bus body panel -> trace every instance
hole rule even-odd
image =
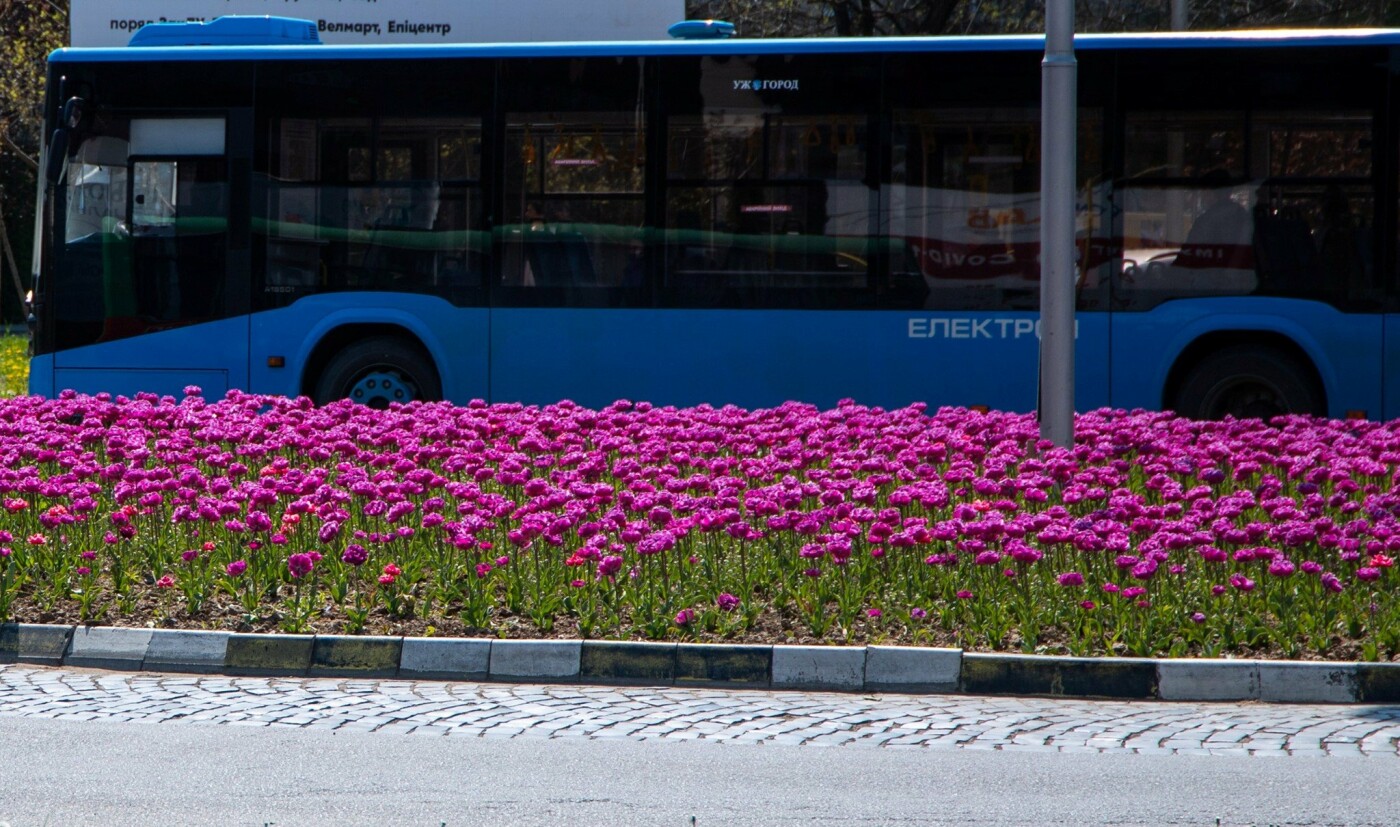
[[[1038,365],[1034,313],[908,313],[873,311],[544,309],[494,308],[491,345],[491,400],[547,403],[566,398],[583,405],[602,406],[620,398],[678,405],[706,403],[769,407],[791,399],[829,406],[844,398],[892,408],[922,401],[1020,411],[1035,409]],[[1107,314],[1081,314],[1076,379],[1078,408],[1091,409],[1107,404]],[[942,337],[910,336],[911,332],[944,331]]]
[[[465,403],[473,398],[484,398],[488,391],[487,362],[490,316],[487,308],[457,308],[442,299],[423,295],[386,293],[341,293],[306,297],[285,308],[255,313],[252,318],[251,370],[252,386],[260,391],[295,396],[314,385],[315,377],[304,376],[304,369],[320,342],[340,328],[362,325],[382,325],[402,328],[421,342],[437,367],[445,398]],[[284,356],[286,368],[269,367],[268,357]]]
[[[150,333],[139,336],[60,351],[53,355],[53,386],[60,390],[69,389],[84,393],[110,392],[129,396],[139,391],[179,396],[187,386],[199,386],[206,398],[220,398],[231,388],[249,388],[248,363],[249,317],[240,316],[232,318]]]
[[[54,384],[54,354],[44,354],[31,357],[29,365],[28,382],[28,394],[51,398],[56,397],[59,389]]]
[[[1278,334],[1297,344],[1318,371],[1328,402],[1328,416],[1339,417],[1354,409],[1366,410],[1370,417],[1382,416],[1382,316],[1367,314],[1348,314],[1320,302],[1281,299],[1238,297],[1172,301],[1144,313],[1113,313],[1112,406],[1156,409],[1170,406],[1173,400],[1161,398],[1172,369],[1185,350],[1200,337],[1222,332]]]
[[[1383,317],[1384,335],[1384,344],[1382,356],[1383,372],[1381,383],[1383,395],[1383,407],[1379,414],[1381,419],[1389,420],[1400,417],[1400,315],[1388,314]]]

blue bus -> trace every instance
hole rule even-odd
[[[1036,408],[1041,37],[756,40],[684,39],[623,43],[383,46],[325,46],[304,20],[225,18],[212,23],[147,26],[128,48],[59,49],[49,60],[48,129],[32,302],[31,392],[175,393],[195,384],[211,399],[232,388],[383,406],[413,399],[607,403],[623,397],[663,404],[768,405],[789,401],[983,406],[1021,412]],[[1076,407],[1169,408],[1194,417],[1267,416],[1287,411],[1378,419],[1400,416],[1400,294],[1396,266],[1400,155],[1400,31],[1337,31],[1079,36]]]

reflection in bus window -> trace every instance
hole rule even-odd
[[[1171,298],[1255,293],[1371,303],[1380,301],[1372,250],[1374,214],[1370,116],[1365,112],[1263,111],[1250,114],[1247,131],[1242,113],[1128,114],[1129,171],[1138,170],[1119,186],[1114,196],[1121,213],[1124,261],[1115,300],[1120,307],[1145,308]]]
[[[177,210],[176,203],[178,199],[175,184],[179,161],[136,161],[132,171],[133,189],[132,228],[135,233],[153,232],[164,227],[173,227]]]
[[[459,304],[480,287],[487,246],[481,227],[480,165],[481,138],[479,121],[470,119],[445,120],[339,118],[335,119],[282,119],[274,123],[273,177],[267,188],[267,255],[264,282],[259,298],[263,307],[281,306],[309,293],[342,290],[396,290],[437,293]]]
[[[1372,167],[1371,138],[1371,116],[1369,112],[1306,112],[1296,113],[1261,111],[1252,117],[1252,154],[1260,160],[1261,171],[1270,178],[1287,177],[1368,177]]]
[[[865,119],[852,116],[775,116],[769,119],[770,178],[815,178],[842,180],[858,180],[866,174],[866,159],[868,142]]]
[[[1227,113],[1180,113],[1138,112],[1130,115],[1126,124],[1125,177],[1164,176],[1184,178],[1197,178],[1212,170],[1218,169],[1235,178],[1243,176],[1245,169],[1244,117],[1240,112],[1234,111]]]
[[[506,219],[500,231],[503,239],[502,282],[505,286],[575,288],[631,286],[623,282],[643,236],[644,126],[636,112],[512,113],[506,119]]]
[[[889,291],[896,301],[929,308],[1032,309],[1039,304],[1040,166],[1039,116],[1035,110],[997,110],[896,111],[894,127],[892,179],[887,204],[889,237],[903,243],[903,253],[893,256]],[[1111,237],[1107,188],[1093,177],[1101,165],[1097,120],[1081,118],[1079,171],[1080,189],[1076,233],[1078,242],[1080,307],[1094,306],[1103,283],[1100,272],[1117,253]]]
[[[729,110],[698,116],[675,116],[668,122],[667,282],[683,300],[700,304],[721,303],[768,290],[805,291],[813,303],[822,302],[822,291],[864,289],[869,262],[871,196],[865,181],[868,156],[865,118],[842,114],[791,116]]]
[[[113,232],[126,221],[128,171],[128,141],[118,137],[100,135],[90,137],[83,141],[69,164],[65,180],[67,187],[67,211],[65,242],[71,242],[102,232]]]
[[[130,285],[130,246],[127,220],[129,169],[126,120],[102,123],[103,130],[113,134],[88,135],[77,148],[65,171],[66,207],[62,268],[57,272],[51,294],[62,345],[73,347],[91,344],[105,335],[109,315],[115,311],[111,302],[119,297],[113,285]]]
[[[760,117],[718,113],[702,119],[691,117],[673,117],[667,127],[668,178],[684,180],[723,180],[761,177],[763,173],[763,123]]]
[[[224,157],[197,157],[174,160],[135,160],[132,164],[132,194],[131,223],[132,273],[129,314],[119,313],[126,291],[115,285],[107,322],[106,339],[135,332],[186,325],[217,318],[224,303],[223,286],[227,280],[228,169]]]
[[[1258,111],[1251,118],[1253,155],[1258,159],[1256,176],[1263,178],[1256,244],[1259,272],[1263,289],[1274,293],[1310,296],[1375,307],[1382,300],[1373,253],[1375,212],[1372,161],[1371,112],[1321,111],[1280,112]]]

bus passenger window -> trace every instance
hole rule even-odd
[[[668,123],[667,254],[667,285],[681,302],[698,305],[768,303],[811,307],[839,301],[845,291],[861,291],[867,287],[872,196],[866,182],[869,137],[863,114],[777,115],[728,109],[698,116],[673,116]]]
[[[108,136],[93,136],[84,141],[70,163],[66,178],[68,191],[65,242],[70,243],[104,232],[113,232],[126,223],[128,164],[128,142],[120,138]]]
[[[1243,113],[1129,113],[1126,179],[1118,183],[1113,199],[1121,212],[1124,264],[1115,289],[1116,306],[1144,310],[1168,299],[1193,296],[1259,294],[1316,298],[1337,302],[1378,302],[1381,294],[1375,282],[1370,114],[1365,112],[1271,111],[1253,111],[1247,121]]]
[[[896,110],[894,123],[892,182],[885,195],[891,256],[887,301],[896,305],[943,309],[1036,309],[1040,299],[1040,145],[1039,112],[1031,108]],[[1099,112],[1087,109],[1081,114],[1078,168],[1080,208],[1076,216],[1078,305],[1083,309],[1105,301],[1107,280],[1102,274],[1116,254],[1111,237],[1111,211],[1106,187],[1096,173],[1102,166]]]
[[[312,292],[348,290],[389,290],[435,294],[457,304],[472,303],[480,289],[487,247],[483,233],[480,188],[481,133],[479,120],[330,118],[314,120],[288,118],[273,122],[276,151],[268,187],[267,256],[259,302],[264,307],[282,306]]]
[[[644,128],[638,112],[514,113],[507,115],[506,148],[506,219],[499,231],[502,241],[501,285],[505,287],[544,288],[605,288],[641,286],[637,250],[642,243],[643,210]]]
[[[162,228],[174,229],[176,214],[175,199],[175,184],[178,161],[137,161],[133,167],[132,230],[137,234],[155,232]]]

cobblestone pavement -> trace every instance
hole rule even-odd
[[[1129,702],[962,696],[860,695],[703,689],[449,683],[425,681],[253,678],[103,672],[12,665],[0,667],[0,716],[174,724],[213,724],[463,737],[593,739],[700,739],[722,742],[863,747],[1278,756],[1400,757],[1400,707]]]

